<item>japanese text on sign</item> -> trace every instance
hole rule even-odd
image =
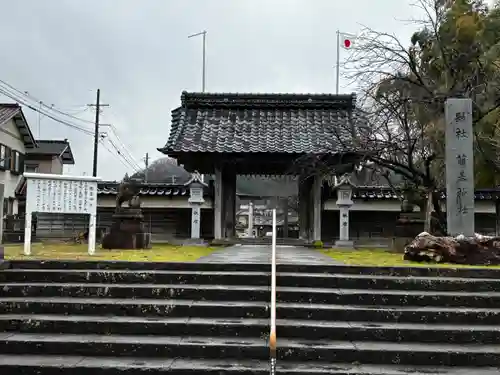
[[[94,214],[96,210],[97,200],[97,181],[82,181],[47,179],[28,179],[27,186],[28,194],[27,198],[30,209],[34,212],[57,213]]]

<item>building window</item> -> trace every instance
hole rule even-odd
[[[38,173],[39,168],[38,165],[34,164],[25,164],[24,169],[25,172],[32,173]]]
[[[6,146],[2,145],[0,145],[0,166],[1,168],[5,168],[6,156]]]
[[[10,169],[11,161],[11,154],[12,150],[8,147],[4,145],[0,145],[0,166],[4,169]]]
[[[17,174],[21,174],[23,172],[24,168],[22,165],[23,161],[23,155],[19,152],[15,150],[12,150],[11,155],[10,170],[15,173]]]
[[[21,165],[21,155],[20,153],[16,151],[15,155],[15,159],[14,163],[15,165],[15,170],[17,173],[21,173],[22,172]]]
[[[13,200],[8,198],[4,198],[3,215],[8,215],[12,214],[13,210]]]
[[[6,169],[10,169],[10,167],[12,159],[12,149],[7,146],[6,147],[6,156],[5,163],[4,165]]]

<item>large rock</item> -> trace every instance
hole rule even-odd
[[[410,244],[405,247],[404,259],[409,261],[424,262],[465,264],[476,265],[487,265],[500,264],[500,237],[483,236],[478,234],[471,238],[467,238],[463,235],[455,237],[438,237],[430,235],[429,233],[423,232],[416,237]]]

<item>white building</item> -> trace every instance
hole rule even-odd
[[[4,185],[4,214],[16,214],[20,211],[19,202],[19,193],[25,180],[21,175],[26,171],[44,173],[62,174],[62,164],[75,164],[68,140],[60,141],[46,140],[38,141],[34,138],[21,107],[17,104],[0,104],[0,183]]]

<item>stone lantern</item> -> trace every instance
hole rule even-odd
[[[349,211],[353,204],[352,197],[353,188],[356,186],[351,183],[348,175],[344,175],[340,180],[335,187],[337,191],[337,199],[336,203],[339,208],[339,221],[340,225],[339,232],[339,240],[336,241],[335,246],[338,247],[344,247],[353,248],[354,244],[349,237]]]
[[[191,179],[185,183],[185,186],[189,186],[190,194],[188,201],[190,203],[192,211],[191,220],[191,239],[200,239],[201,207],[205,201],[203,195],[204,188],[208,186],[203,182],[201,175],[196,171],[192,175]]]

